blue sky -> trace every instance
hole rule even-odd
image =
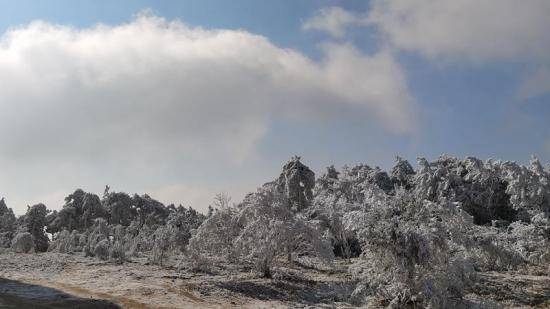
[[[473,156],[527,162],[533,153],[544,162],[550,161],[550,56],[544,55],[550,46],[550,23],[543,18],[550,10],[548,3],[537,1],[522,5],[514,1],[490,1],[484,6],[469,0],[455,7],[444,1],[408,3],[402,0],[380,1],[199,1],[0,1],[0,30],[3,34],[0,57],[0,68],[14,68],[15,72],[33,70],[9,87],[16,94],[0,96],[0,112],[6,111],[0,130],[16,132],[1,135],[0,166],[7,171],[0,176],[0,193],[19,214],[31,203],[45,201],[50,208],[61,208],[62,198],[77,187],[100,193],[106,183],[115,190],[150,193],[164,202],[180,202],[204,209],[215,192],[227,191],[238,200],[244,193],[276,177],[283,162],[296,153],[319,174],[325,166],[364,163],[389,169],[396,154],[414,162],[419,155],[433,159],[444,153],[460,157]],[[190,54],[182,58],[174,55],[173,71],[165,67],[155,69],[148,80],[134,80],[131,65],[118,70],[117,50],[141,48],[139,32],[121,38],[131,41],[118,46],[116,30],[123,25],[152,30],[146,51],[139,51],[138,67],[146,71],[158,63],[147,63],[168,41],[157,41],[156,35],[183,40],[180,47]],[[225,56],[205,48],[203,52],[219,60],[204,63],[200,52],[188,51],[185,40],[196,35],[201,45],[211,37],[194,28],[233,30],[227,38],[215,37]],[[131,77],[133,81],[89,86],[80,73],[115,71],[105,78]],[[284,79],[256,85],[252,82],[280,68],[279,59],[292,64],[281,73]],[[55,84],[44,89],[33,89],[53,69],[35,62],[40,56],[53,66]],[[95,100],[139,101],[140,106],[108,104],[106,112],[97,112]],[[164,93],[133,97],[133,88],[159,84]],[[87,42],[93,31],[91,51],[73,51]],[[266,60],[250,78],[248,64]],[[107,63],[100,44],[110,39],[105,50],[113,51]],[[53,114],[68,108],[77,112],[58,118]],[[239,50],[245,56],[225,55],[225,48]],[[344,78],[349,78],[349,91],[337,89]],[[182,75],[181,71],[199,75],[201,83]],[[57,29],[31,25],[36,19]],[[93,120],[67,120],[66,126],[59,124],[74,116]],[[188,96],[193,103],[172,103]],[[182,22],[187,28],[167,25],[174,21]],[[141,24],[136,15],[149,10]],[[37,38],[54,38],[46,43],[36,43]],[[226,61],[240,63],[236,68],[225,66]],[[119,129],[131,127],[132,138]],[[78,60],[64,62],[61,53]],[[40,97],[17,95],[35,91]],[[112,109],[121,113],[102,117]],[[72,71],[58,69],[64,66],[78,68]],[[296,78],[298,86],[284,82]],[[242,42],[236,33],[246,33]],[[126,124],[125,118],[140,119]],[[105,23],[107,30],[96,27]],[[178,124],[180,118],[189,125]],[[162,23],[151,21],[161,17]]]

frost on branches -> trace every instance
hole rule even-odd
[[[464,289],[475,279],[474,270],[502,270],[515,268],[526,263],[548,263],[550,255],[548,224],[550,193],[548,169],[544,169],[535,157],[527,167],[516,163],[490,160],[484,161],[470,157],[461,160],[448,156],[442,156],[433,162],[419,157],[417,171],[406,161],[398,156],[389,176],[381,170],[364,165],[345,167],[339,172],[332,166],[316,181],[313,203],[307,211],[309,218],[319,221],[325,238],[331,241],[336,255],[344,258],[359,256],[349,268],[360,282],[352,297],[360,303],[371,302],[399,307],[410,306],[446,307],[458,304]]]
[[[235,266],[231,269],[252,269],[262,277],[273,277],[283,266],[302,267],[348,272],[355,290],[348,301],[368,306],[444,308],[462,306],[462,296],[476,279],[476,272],[511,270],[528,265],[549,265],[550,258],[550,165],[543,166],[534,156],[526,166],[511,161],[483,160],[472,157],[461,159],[444,155],[432,161],[419,157],[415,170],[409,162],[399,156],[389,172],[364,164],[345,166],[339,170],[331,165],[319,178],[297,157],[291,158],[283,167],[279,176],[248,195],[239,203],[234,204],[226,194],[217,195],[206,216],[189,207],[165,205],[149,196],[111,191],[107,186],[102,197],[77,189],[66,198],[61,210],[50,212],[43,203],[29,207],[26,214],[17,218],[4,201],[0,199],[0,251],[31,252],[51,251],[72,254],[78,253],[116,263],[124,263],[138,256],[165,268],[176,256],[180,266],[199,271],[208,271],[218,266],[219,261]]]
[[[288,207],[294,211],[302,211],[310,205],[313,195],[312,190],[315,184],[315,174],[306,166],[300,162],[300,157],[294,156],[284,166],[281,174],[276,182],[278,192],[284,195],[288,203]]]
[[[196,234],[190,241],[189,252],[197,258],[207,256],[218,258],[225,258],[230,261],[244,260],[252,262],[256,270],[264,277],[271,277],[274,265],[283,258],[289,261],[316,261],[330,263],[333,257],[332,248],[315,225],[307,220],[300,210],[308,206],[312,197],[313,173],[301,163],[299,157],[294,157],[284,166],[283,171],[278,181],[265,184],[255,193],[248,195],[242,203],[234,207],[230,207],[218,210],[199,227]]]
[[[360,280],[353,296],[356,301],[377,304],[399,308],[410,306],[440,308],[456,306],[459,302],[466,285],[471,284],[473,277],[473,265],[465,259],[463,254],[457,254],[461,240],[453,237],[455,231],[448,225],[450,221],[459,220],[461,224],[468,224],[461,217],[458,210],[424,200],[416,200],[412,194],[399,190],[395,196],[386,197],[385,203],[374,203],[361,210],[349,213],[345,217],[346,225],[357,233],[363,253],[359,261],[352,266],[354,276]]]
[[[0,248],[9,248],[11,245],[11,240],[14,236],[16,228],[16,218],[11,208],[8,208],[3,197],[0,201]]]

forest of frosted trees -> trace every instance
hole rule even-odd
[[[465,290],[476,282],[476,272],[492,270],[509,270],[531,265],[543,265],[550,262],[550,165],[544,166],[534,157],[526,167],[514,162],[443,156],[432,162],[420,157],[416,171],[405,159],[397,157],[394,167],[388,172],[363,164],[338,170],[331,165],[319,178],[295,156],[283,166],[280,176],[247,195],[241,203],[235,203],[225,194],[217,195],[207,214],[202,214],[189,207],[165,205],[146,195],[131,195],[121,192],[113,192],[107,187],[101,196],[78,189],[65,198],[65,203],[60,211],[51,211],[43,204],[29,206],[25,215],[17,218],[2,198],[0,207],[0,252],[37,253],[46,251],[82,255],[122,264],[138,256],[146,256],[151,263],[163,266],[170,257],[178,258],[178,267],[184,266],[198,272],[207,272],[215,263],[250,264],[252,271],[260,277],[272,278],[281,263],[294,263],[303,267],[330,270],[337,261],[346,264],[354,290],[348,301],[358,304],[376,303],[391,307],[416,306],[441,308],[460,303]]]

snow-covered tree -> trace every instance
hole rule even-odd
[[[21,232],[23,233],[18,233],[13,239],[11,245],[12,250],[13,250],[18,253],[27,253],[31,252],[34,248],[35,244],[33,240],[33,236],[28,232]]]
[[[28,207],[27,211],[23,218],[23,224],[22,229],[28,232],[32,235],[35,248],[36,252],[43,252],[47,251],[48,247],[49,240],[45,233],[46,217],[49,211],[44,204],[38,204]]]
[[[295,214],[292,208],[288,208],[288,196],[280,193],[276,188],[269,186],[260,188],[257,193],[249,195],[238,207],[232,207],[218,210],[200,226],[190,242],[189,253],[198,256],[205,255],[223,257],[231,261],[244,260],[249,260],[253,262],[257,271],[263,276],[268,277],[272,276],[272,268],[279,258],[290,260],[306,255],[327,260],[332,258],[331,246],[324,240],[318,229],[310,224],[300,215]]]
[[[189,253],[198,257],[206,255],[211,255],[225,258],[233,262],[234,259],[234,251],[233,242],[239,234],[242,227],[238,224],[237,209],[231,207],[223,209],[217,211],[200,225],[196,232],[189,241],[188,249]]]
[[[231,207],[231,198],[227,193],[223,192],[215,195],[213,203],[213,208],[218,209],[222,209],[226,208]]]
[[[99,243],[105,240],[107,245],[107,252],[106,254],[108,258],[108,254],[109,228],[107,221],[102,218],[97,218],[94,222],[93,226],[90,232],[87,237],[87,240],[85,248],[85,252],[87,256],[96,256],[96,248]],[[105,250],[100,247],[99,251],[103,254]],[[106,245],[102,245],[103,247]]]
[[[417,198],[429,200],[434,202],[455,201],[460,203],[463,209],[472,215],[476,224],[487,224],[494,220],[505,220],[509,222],[516,220],[516,210],[512,207],[510,197],[507,192],[508,182],[501,177],[500,164],[495,164],[490,160],[485,163],[478,159],[470,157],[462,160],[448,156],[443,156],[430,164],[424,157],[417,160],[420,168],[416,174],[414,181],[415,185],[414,192]]]
[[[50,233],[56,233],[64,229],[71,231],[73,230],[77,230],[81,232],[92,226],[95,219],[98,218],[106,218],[107,214],[102,205],[99,197],[92,193],[85,192],[81,189],[77,189],[71,194],[65,198],[65,204],[60,211],[51,213],[48,218],[48,227],[47,231]]]
[[[0,201],[0,248],[6,248],[10,247],[11,243],[11,239],[13,238],[16,228],[16,218],[11,208],[8,208],[3,197]]]
[[[153,244],[151,261],[154,264],[162,266],[166,260],[167,256],[169,250],[174,249],[175,242],[173,241],[175,233],[174,227],[167,225],[158,228],[153,235]]]
[[[80,235],[75,229],[72,233],[67,230],[63,230],[56,235],[54,240],[50,244],[47,250],[51,252],[68,253],[72,253],[81,250],[80,246]]]
[[[288,207],[294,211],[300,211],[308,207],[312,201],[313,195],[312,191],[315,184],[315,174],[305,165],[300,162],[301,158],[297,156],[293,156],[283,167],[283,170],[276,182],[277,184],[279,193],[284,194],[288,203]]]
[[[402,187],[408,190],[412,188],[413,184],[413,179],[415,172],[413,168],[408,161],[396,155],[396,161],[390,172],[390,177],[393,184],[398,187]]]
[[[354,296],[365,301],[376,301],[386,306],[399,307],[414,306],[440,308],[454,306],[461,298],[465,285],[470,284],[472,267],[462,256],[453,250],[452,228],[449,224],[451,217],[459,216],[458,210],[449,209],[448,205],[441,205],[427,201],[416,200],[412,194],[403,191],[395,196],[390,196],[382,203],[370,204],[366,209],[348,213],[345,217],[348,225],[356,231],[362,247],[362,258],[354,267],[354,273],[360,280]]]
[[[173,242],[173,247],[183,251],[189,242],[193,232],[199,227],[206,218],[204,215],[198,212],[191,207],[187,208],[180,206],[172,211],[168,217],[166,225],[171,227],[172,235],[171,242]]]

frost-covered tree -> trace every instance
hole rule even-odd
[[[204,215],[198,212],[194,209],[190,207],[186,208],[180,205],[178,208],[173,209],[168,217],[166,225],[171,227],[171,234],[172,232],[171,240],[174,244],[172,245],[179,250],[183,251],[189,242],[193,232],[199,227],[206,218]]]
[[[544,213],[540,213],[534,216],[529,224],[519,221],[512,223],[509,228],[512,239],[509,242],[512,247],[520,254],[523,259],[532,263],[546,264],[550,263],[550,219]]]
[[[108,223],[105,219],[101,218],[97,218],[88,234],[85,249],[85,254],[88,256],[96,256],[96,248],[101,241],[106,241],[107,251],[106,255],[108,258],[108,251],[109,235],[110,233]],[[105,249],[104,251],[103,248],[99,248],[100,251],[104,258]],[[106,242],[104,242],[100,247],[104,247]]]
[[[47,251],[53,252],[66,253],[71,253],[80,251],[84,248],[80,246],[80,234],[74,229],[72,233],[67,230],[63,230],[56,235],[54,239],[50,244]]]
[[[127,260],[126,255],[127,248],[128,246],[127,242],[129,238],[127,238],[126,227],[120,225],[116,225],[111,228],[111,233],[112,237],[109,238],[113,240],[112,241],[109,248],[109,255],[110,259],[118,264],[122,264]]]
[[[132,221],[137,220],[141,226],[142,225],[146,224],[151,226],[164,224],[170,212],[168,208],[158,201],[152,198],[148,194],[140,195],[134,194],[132,197],[124,192],[114,192],[106,191],[102,200],[102,204],[108,214],[109,222],[111,224],[120,224],[127,227]]]
[[[352,298],[366,305],[383,305],[393,307],[452,307],[458,305],[465,289],[474,279],[473,270],[505,270],[528,264],[547,265],[550,261],[550,164],[545,167],[534,157],[527,166],[507,161],[481,160],[471,157],[461,159],[444,155],[432,161],[420,157],[416,172],[406,160],[398,157],[389,174],[379,168],[362,164],[337,170],[333,165],[319,178],[295,156],[285,164],[279,177],[246,196],[242,202],[233,204],[227,195],[217,195],[206,217],[191,208],[166,206],[147,195],[111,192],[107,186],[102,199],[93,194],[78,190],[68,196],[62,211],[49,213],[43,204],[29,207],[27,214],[16,219],[11,210],[0,199],[0,245],[18,247],[23,252],[47,248],[44,226],[53,234],[49,251],[69,253],[84,250],[87,255],[121,263],[131,256],[145,256],[155,264],[164,265],[169,255],[181,250],[193,269],[204,270],[213,261],[220,260],[247,267],[251,265],[263,276],[270,277],[278,265],[293,263],[315,267],[331,261],[334,255],[346,259],[357,286]]]
[[[23,224],[22,229],[28,232],[32,235],[35,248],[36,252],[43,252],[47,251],[48,247],[49,240],[45,233],[46,217],[49,211],[44,204],[36,204],[31,207],[29,206],[26,213],[22,218]]]
[[[109,251],[109,256],[110,260],[111,260],[118,264],[122,264],[127,260],[126,256],[126,252],[124,244],[120,241],[115,241],[114,243],[110,244]]]
[[[175,241],[174,242],[175,231],[173,227],[169,225],[165,225],[158,228],[153,235],[153,244],[151,261],[154,264],[162,266],[166,260],[167,256],[169,250],[174,249]]]
[[[154,241],[154,236],[155,228],[151,227],[148,225],[140,225],[138,221],[133,221],[126,229],[126,233],[124,237],[124,242],[126,250],[130,255],[134,256],[138,256],[144,253],[149,252],[153,249]]]
[[[527,263],[544,265],[550,262],[550,226],[548,217],[545,214],[541,213],[532,218],[530,223],[520,221],[516,221],[505,227],[477,227],[469,237],[474,241],[469,253],[478,269],[483,270],[497,271],[514,269]]]
[[[16,218],[14,214],[12,209],[7,207],[7,206],[3,197],[1,200],[0,198],[0,232],[13,232],[15,229]]]
[[[137,212],[136,208],[133,204],[132,198],[127,194],[123,192],[108,192],[102,201],[105,208],[109,214],[109,224],[119,224],[127,226],[137,217]]]
[[[213,203],[214,208],[217,209],[222,209],[226,208],[231,207],[231,198],[227,193],[223,192],[215,195]]]
[[[102,260],[108,260],[109,258],[109,243],[108,239],[102,239],[93,246],[93,256],[94,256]]]
[[[33,240],[33,236],[28,232],[21,232],[23,233],[18,233],[13,239],[11,245],[12,250],[13,250],[18,253],[29,253],[34,249],[35,245],[34,241]]]
[[[48,227],[47,231],[50,233],[56,233],[62,230],[62,229],[83,231],[92,226],[95,219],[98,218],[107,218],[107,213],[101,203],[100,199],[96,194],[84,192],[82,189],[78,189],[65,198],[65,204],[59,212],[53,212],[48,218]]]
[[[345,167],[340,174],[332,166],[327,169],[327,173],[318,179],[314,191],[314,199],[311,207],[306,211],[309,218],[319,221],[325,237],[331,241],[336,255],[346,258],[358,256],[361,252],[361,250],[354,231],[344,224],[343,217],[348,213],[363,208],[366,202],[374,197],[384,197],[388,194],[384,189],[389,190],[389,185],[385,180],[377,183],[376,179],[388,179],[384,176],[370,177],[374,175],[384,175],[378,170],[374,170],[364,164],[353,168]]]
[[[413,184],[413,179],[415,172],[413,168],[408,161],[396,155],[396,161],[390,172],[390,177],[393,184],[398,187],[402,187],[408,190],[412,188]]]
[[[448,156],[443,156],[430,164],[424,157],[417,160],[420,167],[415,176],[415,195],[420,199],[425,199],[435,202],[453,201],[460,202],[464,210],[473,215],[476,224],[487,224],[494,220],[504,220],[510,222],[516,220],[516,210],[512,207],[511,198],[507,191],[508,182],[501,177],[500,164],[494,164],[490,160],[485,163],[478,159],[470,157],[462,160]]]
[[[16,228],[16,218],[11,208],[8,208],[3,197],[0,201],[0,248],[6,248],[10,247],[11,243],[11,239],[13,238]]]
[[[225,258],[231,261],[235,260],[233,242],[240,233],[241,227],[238,223],[237,209],[233,208],[226,208],[214,212],[212,216],[205,220],[199,227],[196,232],[189,241],[188,250],[189,254],[199,258],[200,256],[209,255]]]
[[[495,165],[499,165],[501,173],[501,177],[507,181],[508,185],[505,192],[510,196],[510,201],[516,211],[520,212],[524,221],[529,221],[530,217],[542,212],[549,216],[550,212],[550,175],[542,166],[537,158],[533,156],[528,167],[519,165],[513,162],[496,163]]]
[[[285,258],[289,260],[306,256],[329,260],[333,257],[330,245],[325,241],[317,228],[307,222],[303,216],[294,213],[288,206],[286,195],[280,193],[275,186],[264,186],[255,193],[248,196],[239,206],[222,209],[216,212],[199,227],[196,234],[192,238],[189,245],[189,253],[198,256],[221,256],[231,261],[244,260],[249,260],[253,262],[256,270],[263,276],[268,277],[272,276],[272,268],[279,258]]]
[[[410,306],[440,308],[456,306],[465,288],[471,281],[472,266],[462,256],[453,250],[453,226],[448,224],[460,216],[457,210],[449,209],[448,205],[441,205],[426,201],[416,200],[412,194],[402,191],[395,196],[388,196],[383,203],[373,203],[364,209],[346,214],[345,218],[350,227],[356,231],[362,247],[362,258],[354,267],[354,273],[361,281],[353,295],[360,300],[381,303],[382,305],[400,308]]]
[[[294,257],[308,256],[320,258],[325,261],[330,261],[333,257],[332,249],[329,243],[325,241],[317,228],[308,222],[300,215],[295,215],[282,204],[278,204],[276,200],[271,203],[263,203],[248,205],[243,208],[239,215],[239,224],[243,227],[234,243],[238,254],[254,261],[257,270],[267,277],[271,277],[271,269],[276,260],[280,256],[292,261]]]
[[[170,212],[162,203],[152,198],[148,194],[140,195],[135,194],[132,199],[132,206],[135,210],[139,219],[140,225],[146,224],[152,226],[162,224],[164,224]]]
[[[297,156],[293,156],[283,167],[283,170],[276,182],[278,187],[278,191],[286,196],[288,205],[289,208],[295,211],[300,211],[308,207],[312,201],[313,195],[312,191],[315,184],[315,174],[307,166],[300,162],[301,158]]]

